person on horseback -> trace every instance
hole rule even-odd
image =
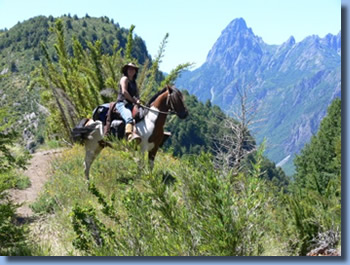
[[[130,141],[139,138],[137,134],[133,132],[134,123],[132,114],[132,110],[135,104],[139,105],[140,103],[139,94],[136,82],[137,74],[139,69],[136,65],[132,63],[128,63],[122,67],[121,72],[123,73],[123,77],[120,80],[119,88],[120,88],[115,109],[116,108],[124,120],[126,125],[125,128],[125,134],[126,138]]]

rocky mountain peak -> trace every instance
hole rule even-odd
[[[296,42],[295,43],[295,38],[292,36],[290,36],[288,40],[287,39],[286,44],[289,46],[293,46]]]
[[[230,23],[226,28],[224,31],[228,30],[232,32],[237,32],[241,31],[246,30],[248,29],[245,20],[242,18],[237,18],[230,22]]]
[[[321,41],[323,44],[330,48],[335,50],[339,53],[341,49],[341,33],[340,31],[337,35],[327,34]]]
[[[180,88],[184,88],[198,97],[202,101],[210,100],[224,109],[229,109],[239,104],[237,88],[242,89],[249,88],[251,92],[251,99],[260,111],[256,116],[267,120],[262,129],[256,132],[255,136],[258,142],[265,137],[274,143],[275,147],[267,149],[267,156],[276,163],[287,157],[292,158],[282,167],[292,169],[293,157],[303,146],[317,130],[318,125],[325,114],[327,107],[333,99],[341,96],[341,75],[340,71],[341,59],[341,33],[335,35],[329,34],[322,38],[316,35],[308,36],[298,43],[292,35],[282,45],[269,45],[263,42],[261,37],[255,36],[242,17],[232,21],[223,31],[208,54],[206,64],[192,72],[188,73],[178,80],[176,85]]]
[[[259,37],[255,36],[251,28],[248,28],[244,19],[242,18],[237,18],[232,21],[222,32],[220,36],[212,48],[209,52],[207,58],[207,63],[212,64],[219,63],[230,64],[234,63],[237,59],[241,57],[242,53],[254,51],[258,54],[261,54],[261,48],[260,46],[261,40]]]

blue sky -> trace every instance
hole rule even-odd
[[[292,0],[288,1],[276,0],[180,0],[173,1],[159,0],[136,0],[130,1],[122,0],[100,0],[96,1],[84,0],[62,0],[58,1],[38,0],[0,0],[0,28],[10,28],[17,23],[38,15],[52,16],[60,16],[68,13],[82,17],[86,14],[98,17],[107,16],[117,22],[123,27],[128,28],[133,23],[136,27],[134,32],[145,40],[149,52],[152,57],[156,55],[161,41],[166,33],[170,34],[163,61],[160,66],[161,70],[168,72],[180,63],[195,62],[194,68],[198,67],[204,62],[209,51],[219,36],[222,30],[234,19],[240,17],[244,18],[249,27],[268,44],[281,44],[293,35],[297,42],[309,35],[315,34],[323,37],[328,33],[337,34],[341,28],[341,0]]]

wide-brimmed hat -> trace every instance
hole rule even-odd
[[[124,65],[121,70],[122,73],[126,73],[128,67],[132,67],[136,69],[137,72],[139,68],[139,66],[138,68],[135,64],[131,63],[127,63],[129,64]]]

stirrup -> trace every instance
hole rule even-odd
[[[127,138],[129,142],[136,141],[138,144],[141,143],[141,138],[138,134],[134,133],[130,133],[132,134],[129,134]]]

